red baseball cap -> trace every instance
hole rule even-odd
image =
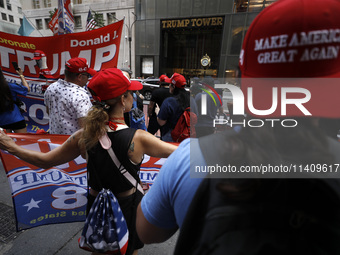
[[[125,93],[126,91],[131,90],[133,91],[142,89],[143,85],[137,81],[130,82],[130,80],[124,75],[122,71],[116,68],[105,69],[100,71],[94,76],[93,76],[88,85],[88,88],[94,92],[94,99],[99,101],[112,99],[117,97]]]
[[[163,76],[162,74],[159,78],[160,82],[171,83],[171,82],[170,78],[163,74]]]
[[[83,73],[85,72],[93,76],[97,73],[94,69],[89,68],[87,61],[85,58],[81,58],[75,57],[77,58],[72,58],[67,61],[65,65],[67,70],[74,73]]]
[[[338,95],[340,91],[339,82],[328,78],[340,78],[340,1],[336,0],[284,0],[279,0],[262,11],[254,20],[250,26],[243,42],[239,63],[242,75],[241,87],[245,95],[249,92],[249,88],[253,89],[251,96],[258,109],[269,109],[274,102],[273,96],[275,95],[273,88],[277,88],[279,94],[283,88],[289,87],[292,92],[296,88],[303,88],[310,92],[310,98],[303,96],[309,93],[292,93],[288,96],[295,98],[304,97],[306,102],[304,106],[314,117],[326,117],[333,118],[340,117],[340,101]],[[302,111],[293,106],[284,116],[307,116]],[[277,111],[267,116],[282,116],[282,109],[279,101]],[[316,82],[310,80],[316,78],[320,79]],[[271,80],[261,78],[276,78]],[[280,94],[276,97],[280,100]],[[257,78],[255,79],[244,79],[246,78]]]
[[[34,56],[33,59],[35,60],[39,60],[43,57],[46,57],[46,55],[43,51],[39,50],[37,50],[34,52]]]
[[[142,83],[136,80],[130,80],[131,84],[131,86],[128,90],[136,91],[137,90],[141,90],[143,87]]]
[[[175,85],[176,87],[180,88],[184,88],[187,83],[186,80],[183,75],[176,73],[174,73],[170,79],[171,83]]]

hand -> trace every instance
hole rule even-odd
[[[141,95],[139,91],[136,91],[136,95],[140,97],[140,99],[144,100],[144,96],[142,94]]]
[[[16,71],[19,76],[23,75],[23,72],[21,68],[19,66],[18,69]]]
[[[16,145],[13,139],[8,136],[1,127],[0,129],[0,149],[7,150]]]

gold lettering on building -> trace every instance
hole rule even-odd
[[[209,17],[205,18],[197,18],[187,19],[167,20],[163,20],[162,23],[162,29],[179,28],[200,27],[211,26],[222,26],[223,24],[223,17]]]

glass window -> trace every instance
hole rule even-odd
[[[6,7],[4,5],[4,0],[0,0],[0,7],[2,8]]]
[[[249,10],[247,11],[252,12],[259,12],[263,9],[264,1],[262,0],[249,0]]]
[[[45,28],[48,29],[49,29],[49,23],[51,20],[51,18],[46,18],[44,19],[45,23]]]
[[[73,4],[82,4],[82,0],[73,0]]]
[[[232,17],[231,34],[230,55],[239,55],[241,50],[243,37],[245,28],[245,19],[246,15],[235,15]]]
[[[1,13],[2,19],[3,20],[7,20],[7,15],[5,13]]]
[[[243,26],[234,26],[236,27],[232,27],[232,39],[231,43],[230,54],[235,55],[240,54],[242,42],[243,34],[243,30],[244,30]]]
[[[52,7],[51,6],[51,0],[44,0],[44,8]]]
[[[42,19],[36,19],[36,27],[38,30],[42,30],[43,28],[43,26]]]
[[[81,28],[82,27],[82,23],[81,16],[74,16],[75,23],[75,27],[77,28]]]
[[[12,7],[10,3],[9,2],[8,0],[7,2],[7,9],[11,11],[12,9]]]
[[[36,9],[40,9],[40,4],[39,0],[33,0],[33,8]]]
[[[96,15],[95,17],[97,21],[97,26],[101,27],[105,26],[104,22],[104,20],[105,22],[104,17],[102,13],[98,13],[94,14]]]
[[[22,8],[20,7],[18,7],[18,13],[21,14],[22,14]]]
[[[142,58],[142,74],[153,74],[154,70],[153,71],[154,62],[152,57],[146,57]]]
[[[154,85],[159,85],[159,81],[157,80],[155,81],[147,81],[147,83]]]
[[[9,21],[13,23],[14,23],[14,17],[11,15],[9,15]]]
[[[195,76],[204,75],[204,70],[201,64],[201,59],[206,53],[211,59],[211,65],[209,69],[213,72],[217,71],[219,67],[218,65],[220,60],[221,46],[223,31],[222,25],[221,27],[213,29],[209,28],[197,28],[190,30],[183,30],[163,29],[162,34],[162,43],[160,52],[162,52],[159,63],[160,63],[160,73],[170,73],[179,72],[186,76]],[[148,39],[147,40],[147,45],[151,45]]]
[[[277,0],[234,0],[233,12],[235,13],[240,12],[260,12],[263,8],[268,6]]]
[[[116,17],[116,13],[114,12],[112,13],[107,13],[107,18],[108,24],[112,24],[113,23],[117,20]]]
[[[233,12],[235,13],[242,12],[246,12],[247,10],[248,4],[248,0],[234,0]]]

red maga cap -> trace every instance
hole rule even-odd
[[[97,73],[94,69],[89,68],[87,61],[85,58],[77,58],[77,57],[68,60],[65,65],[68,71],[75,73],[83,73],[85,72],[93,76]]]
[[[179,88],[184,88],[187,83],[186,84],[186,80],[183,75],[176,73],[174,73],[170,79],[172,84]]]
[[[34,52],[34,56],[33,59],[35,60],[39,60],[43,57],[46,57],[46,55],[43,51],[39,50],[37,50]]]
[[[254,20],[250,26],[244,40],[240,56],[239,63],[242,74],[241,86],[244,93],[248,93],[248,88],[253,87],[253,102],[259,102],[258,108],[263,107],[267,110],[272,105],[273,95],[272,90],[275,86],[279,91],[284,86],[306,88],[311,94],[311,98],[305,106],[313,116],[324,117],[340,117],[340,101],[338,97],[340,86],[335,82],[324,80],[322,84],[315,82],[309,82],[305,79],[298,79],[294,82],[296,78],[340,78],[340,58],[339,54],[340,46],[340,1],[336,0],[285,0],[279,0],[263,10]],[[294,78],[287,82],[282,85],[278,82],[265,82],[257,81],[248,82],[245,78]],[[300,111],[287,111],[286,116],[306,116]],[[301,94],[293,93],[292,98],[301,98]],[[270,116],[283,116],[277,113]]]
[[[100,100],[107,100],[118,97],[126,92],[126,91],[131,90],[133,91],[142,89],[143,85],[137,81],[131,82],[122,72],[122,71],[116,68],[108,68],[110,69],[105,69],[98,72],[90,81],[87,87],[92,90],[95,94],[94,96]]]
[[[131,81],[131,85],[129,89],[128,90],[136,91],[137,90],[141,90],[143,87],[142,83],[136,80],[131,80],[130,83]]]
[[[160,82],[171,83],[171,82],[170,78],[163,74],[163,76],[162,74],[159,78]]]

